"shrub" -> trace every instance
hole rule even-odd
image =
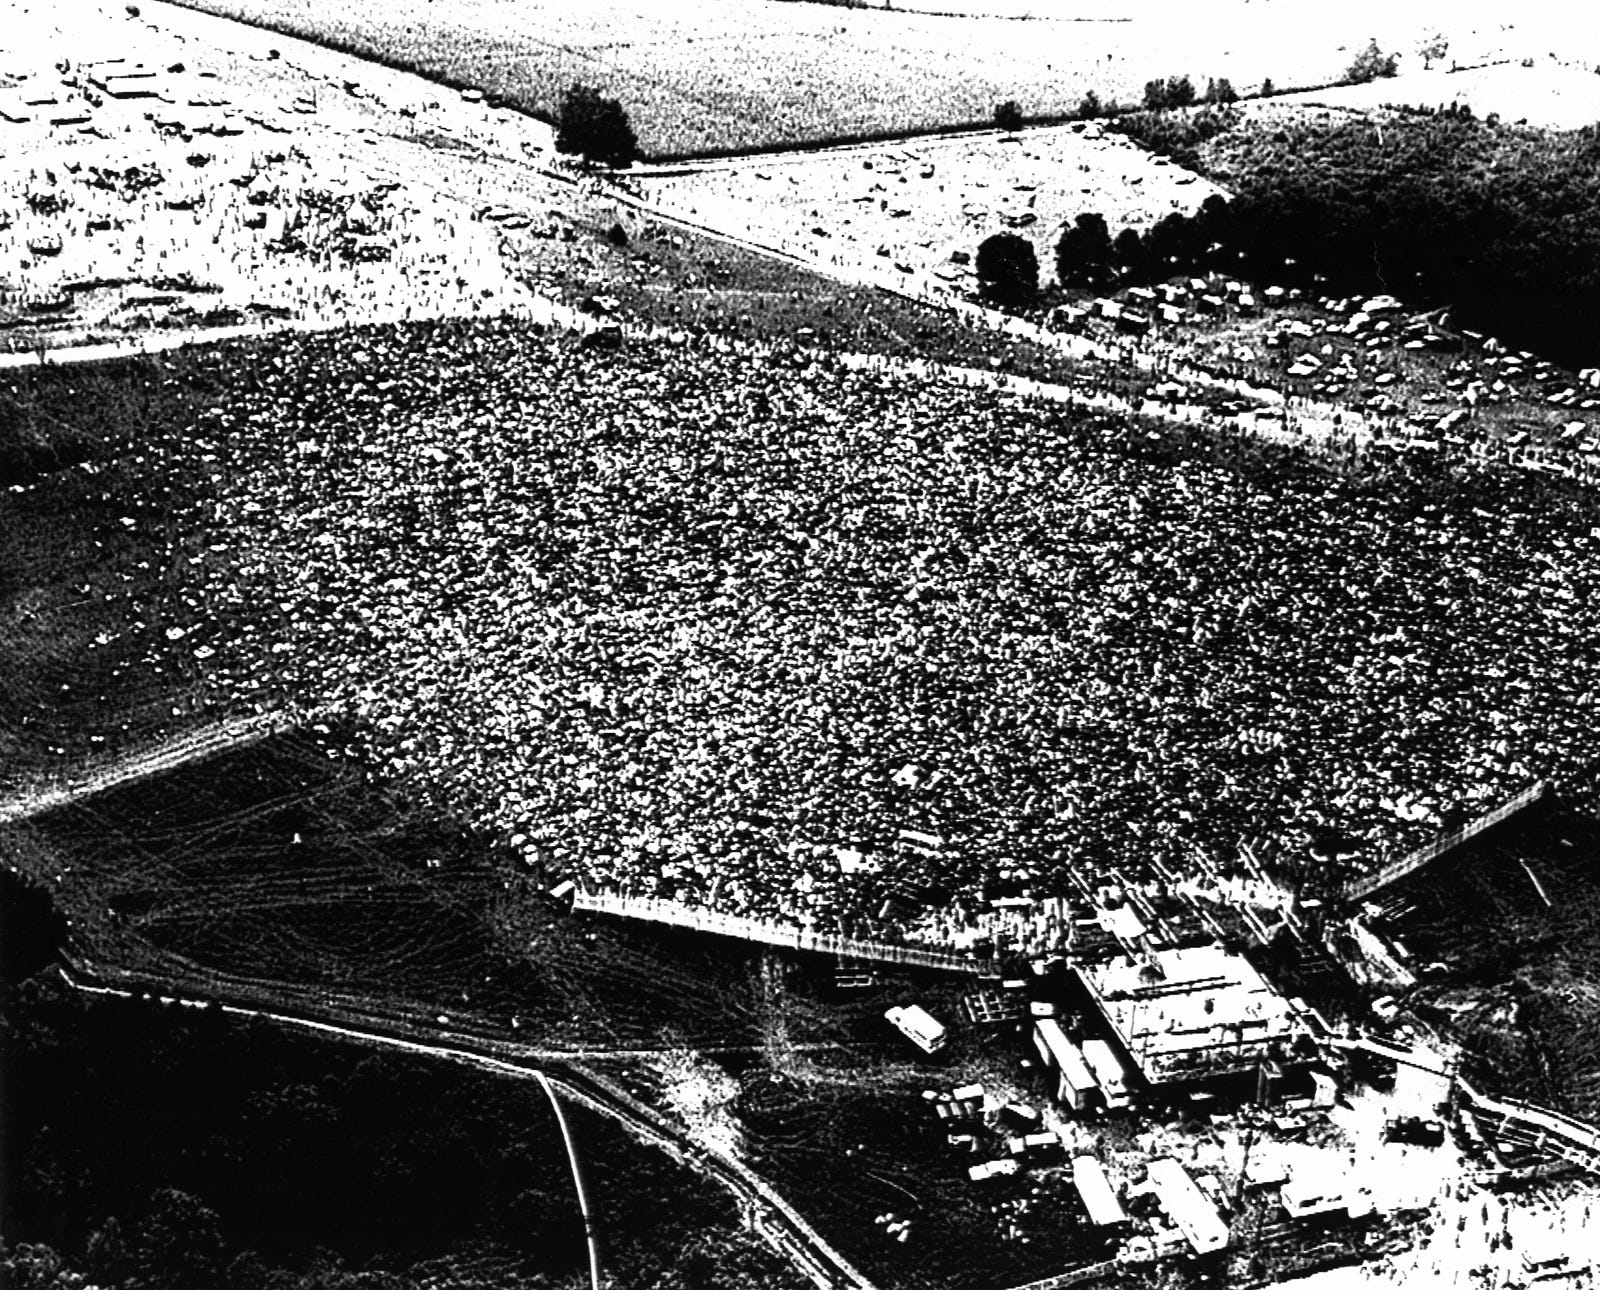
[[[1027,240],[1013,233],[998,233],[984,240],[977,249],[976,272],[983,293],[998,303],[1016,305],[1029,303],[1037,293],[1039,268],[1036,252]]]
[[[625,111],[617,100],[604,98],[591,87],[575,83],[564,95],[558,117],[556,147],[559,152],[579,155],[588,161],[617,168],[629,166],[637,155],[637,140]]]
[[[1016,101],[1012,100],[998,104],[995,108],[993,116],[995,124],[1000,130],[1008,132],[1016,132],[1022,129],[1024,122],[1024,118],[1020,108]]]
[[[1077,114],[1080,118],[1093,118],[1102,114],[1103,106],[1099,96],[1092,90],[1085,94],[1078,107]]]

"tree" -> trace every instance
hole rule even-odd
[[[1239,97],[1229,79],[1224,77],[1210,80],[1204,97],[1205,102],[1211,104],[1230,104],[1236,102]]]
[[[1397,58],[1393,55],[1387,55],[1382,52],[1375,39],[1369,39],[1368,45],[1358,54],[1347,70],[1347,80],[1353,83],[1367,83],[1379,78],[1394,77],[1397,71]]]
[[[1448,40],[1442,33],[1434,32],[1419,43],[1418,52],[1424,61],[1424,70],[1428,70],[1436,62],[1442,62],[1447,56],[1449,44]]]
[[[1157,79],[1148,82],[1144,88],[1144,107],[1150,111],[1158,111],[1170,108],[1185,108],[1194,104],[1197,96],[1192,80],[1186,75],[1180,77],[1169,77],[1164,81]]]
[[[977,249],[976,270],[982,292],[999,303],[1013,305],[1028,304],[1037,293],[1039,268],[1036,252],[1027,240],[1013,233],[998,233],[984,240]]]
[[[1079,105],[1077,115],[1082,118],[1093,118],[1101,115],[1103,108],[1102,102],[1095,91],[1091,90],[1084,95]]]
[[[1145,250],[1139,232],[1131,227],[1126,227],[1119,232],[1111,247],[1112,260],[1124,274],[1135,275],[1141,274],[1145,266]]]
[[[1098,287],[1109,281],[1111,274],[1112,245],[1105,219],[1098,212],[1077,215],[1074,224],[1065,228],[1058,242],[1056,256],[1058,278],[1064,286],[1079,286]]]
[[[592,87],[575,83],[563,96],[557,124],[556,148],[559,152],[579,155],[588,161],[618,168],[629,166],[637,155],[637,140],[625,111],[617,100],[604,98]]]
[[[1261,97],[1267,97],[1273,95],[1276,91],[1276,86],[1270,77],[1264,79],[1261,85],[1259,93]]]
[[[224,1246],[216,1213],[193,1196],[175,1189],[165,1187],[154,1195],[146,1218],[137,1234],[137,1245],[133,1260],[138,1273],[132,1283],[144,1290],[211,1290],[223,1268]]]
[[[997,105],[994,110],[994,123],[1000,130],[1008,132],[1016,132],[1022,129],[1024,122],[1024,117],[1018,104],[1014,99]]]
[[[1182,213],[1174,211],[1167,214],[1150,229],[1143,240],[1143,250],[1148,264],[1159,274],[1164,275],[1168,267],[1187,267],[1192,261],[1196,237],[1192,222]]]

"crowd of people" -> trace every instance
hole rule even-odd
[[[883,370],[850,370],[821,352],[688,337],[603,350],[506,322],[462,322],[289,338],[197,354],[229,391],[172,446],[196,473],[196,541],[209,551],[191,643],[228,699],[330,701],[364,713],[371,754],[444,810],[508,843],[545,872],[603,889],[848,930],[896,916],[895,899],[981,908],[1005,871],[1044,896],[1230,861],[1248,836],[1258,856],[1349,875],[1592,753],[1600,696],[1600,503],[1571,486],[1500,476],[1348,478],[1235,433],[1164,435],[1147,426]]]

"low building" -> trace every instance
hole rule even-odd
[[[1168,1158],[1153,1160],[1149,1166],[1149,1183],[1163,1211],[1196,1254],[1209,1254],[1223,1249],[1228,1245],[1229,1232],[1216,1207],[1204,1194],[1179,1162]]]
[[[1248,961],[1217,946],[1162,950],[1137,959],[1124,958],[1076,969],[1119,1046],[1151,1087],[1178,1085],[1253,1074],[1261,1065],[1275,1061],[1288,1068],[1301,1064],[1296,1044],[1305,1033],[1304,1023],[1288,1001],[1275,992]]]

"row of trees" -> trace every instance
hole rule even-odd
[[[1522,128],[1474,118],[1468,110],[1258,122],[1226,107],[1181,114],[1138,114],[1118,122],[1120,130],[1235,192],[1226,224],[1205,234],[1226,246],[1232,263],[1255,275],[1281,275],[1289,285],[1318,273],[1339,291],[1387,290],[1424,302],[1451,302],[1459,319],[1578,367],[1600,360],[1600,335],[1593,330],[1594,300],[1600,297],[1600,227],[1585,214],[1600,208],[1600,126],[1568,133]]]
[[[1062,229],[1055,250],[1056,275],[1063,287],[1104,290],[1114,285],[1162,279],[1205,263],[1233,240],[1235,221],[1229,202],[1212,194],[1192,216],[1173,211],[1142,235],[1133,228],[1123,228],[1113,237],[1105,219],[1100,213],[1083,213]],[[1006,307],[1027,307],[1038,296],[1040,267],[1034,246],[1023,237],[1010,232],[993,235],[980,244],[974,265],[982,292],[991,300]]]

